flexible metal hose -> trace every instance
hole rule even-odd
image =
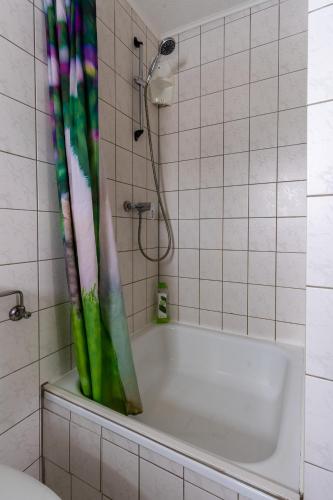
[[[158,256],[157,258],[150,257],[144,250],[142,244],[141,238],[142,228],[142,213],[139,211],[138,237],[138,242],[139,248],[143,256],[147,259],[152,262],[159,262],[165,259],[169,254],[172,248],[172,232],[170,224],[164,204],[160,191],[157,168],[155,163],[151,132],[149,112],[148,101],[148,92],[149,80],[148,78],[144,91],[144,95],[146,118],[147,124],[148,140],[149,144],[152,167],[154,182],[156,190],[158,201],[158,207],[159,207],[166,227],[168,238],[168,245],[167,249],[162,256]]]

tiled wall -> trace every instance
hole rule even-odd
[[[43,451],[45,470],[45,483],[59,495],[62,500],[103,500],[123,500],[179,500],[247,500],[245,497],[197,474],[179,464],[168,459],[95,423],[88,419],[46,400],[43,415],[44,431]]]
[[[172,107],[160,109],[160,143],[161,175],[175,238],[175,250],[172,258],[160,264],[160,274],[169,285],[172,316],[183,321],[210,326],[255,337],[301,344],[304,340],[305,308],[306,195],[306,106],[307,58],[307,15],[306,0],[272,0],[255,7],[199,27],[178,36],[178,53],[173,60],[179,64],[177,101]],[[165,245],[165,234],[162,228],[161,245]]]
[[[140,128],[138,123],[139,95],[132,78],[138,75],[138,52],[133,43],[133,37],[137,36],[144,44],[144,63],[148,65],[157,52],[158,41],[125,0],[97,0],[99,54],[101,158],[101,165],[113,204],[113,211],[119,256],[120,267],[129,325],[131,331],[141,328],[152,318],[156,291],[158,268],[157,264],[148,262],[140,253],[137,242],[138,218],[124,211],[123,204],[125,200],[156,202],[146,132],[137,143],[133,138],[133,130]],[[158,251],[158,220],[144,217],[142,236],[143,245],[149,255],[156,258]],[[151,107],[151,121],[156,158],[158,154],[158,111],[156,107]]]
[[[41,1],[33,3],[27,0],[0,0],[0,62],[1,66],[0,87],[0,290],[21,289],[24,293],[27,309],[33,312],[31,319],[15,323],[8,321],[8,311],[15,303],[15,297],[0,300],[0,462],[39,475],[39,433],[40,383],[71,368],[71,354],[66,280],[62,247],[59,230],[58,206],[48,110],[47,72],[45,42],[44,16],[41,10]]]
[[[305,416],[305,500],[328,500],[332,499],[333,483],[333,433],[332,429],[333,413],[333,278],[333,141],[333,65],[332,54],[333,32],[333,4],[326,0],[309,0],[309,72],[308,95],[308,225],[307,262],[307,321],[306,344],[306,391]]]

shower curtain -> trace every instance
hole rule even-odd
[[[47,30],[49,86],[55,157],[68,285],[71,302],[71,319],[77,365],[83,395],[124,414],[136,414],[142,411],[140,398],[132,356],[120,280],[110,204],[104,185],[99,179],[98,79],[96,17],[96,0],[44,0]]]

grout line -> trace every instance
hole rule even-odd
[[[274,303],[275,325],[274,335],[275,337],[275,342],[277,339],[277,325],[276,321],[277,315],[277,283],[278,275],[277,277],[278,258],[277,260],[278,255],[277,251],[278,247],[278,206],[279,202],[278,189],[278,178],[279,152],[277,147],[276,179],[276,185],[275,198],[276,198],[275,205],[276,213],[275,236],[275,290]],[[278,35],[279,35],[277,56],[278,58],[278,73],[280,70],[280,33],[281,15],[280,2],[278,5]],[[278,76],[277,83],[277,108],[279,111],[280,103],[280,76]],[[277,144],[279,144],[279,127],[280,113],[278,113],[277,118]]]

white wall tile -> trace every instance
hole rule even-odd
[[[200,219],[200,248],[205,249],[222,249],[222,221],[219,219]]]
[[[229,89],[224,91],[224,121],[236,120],[249,117],[249,85],[241,85],[241,86],[234,88]]]
[[[236,282],[247,283],[248,259],[247,252],[241,251],[230,251],[224,250],[223,255],[223,281]]]
[[[275,261],[276,257],[274,252],[264,252],[249,252],[249,274],[248,279],[249,283],[263,285],[275,285]]]
[[[280,74],[288,73],[294,71],[301,70],[307,67],[307,60],[308,56],[307,49],[307,33],[300,33],[280,40],[279,45],[279,68]]]
[[[61,499],[66,500],[71,500],[71,478],[70,474],[51,462],[45,459],[45,484],[58,495],[61,495]]]
[[[199,251],[190,249],[183,249],[179,251],[179,269],[176,270],[176,274],[177,276],[179,271],[179,276],[183,277],[192,278],[199,278]]]
[[[248,335],[253,338],[264,340],[269,340],[274,341],[275,337],[275,321],[259,318],[252,318],[250,317],[248,321]]]
[[[184,191],[179,191],[179,219],[199,219],[199,190],[188,190]]]
[[[213,94],[209,94],[201,97],[201,125],[202,127],[219,123],[223,122],[223,92],[217,92]]]
[[[19,0],[14,0],[8,4],[5,0],[1,0],[1,13],[0,34],[11,41],[33,54],[34,50],[33,18],[33,7],[31,3],[23,3]]]
[[[309,14],[309,71],[308,94],[308,103],[312,103],[332,99],[333,96],[331,88],[333,75],[333,68],[330,56],[329,49],[332,43],[333,7],[331,6]]]
[[[2,77],[0,83],[0,89],[1,93],[20,101],[30,106],[34,106],[35,97],[34,88],[34,60],[32,56],[4,38],[0,38],[0,62],[2,69]]]
[[[250,184],[253,184],[269,182],[276,182],[277,178],[277,151],[276,147],[271,149],[267,149],[261,150],[251,151],[250,156]]]
[[[247,285],[238,283],[233,283],[223,282],[223,312],[242,315],[247,315]]]
[[[248,217],[248,186],[234,186],[232,187],[224,187],[224,217],[231,218]]]
[[[62,468],[67,471],[69,471],[69,422],[65,419],[46,410],[43,410],[43,456]]]
[[[240,52],[247,50],[250,46],[250,17],[247,16],[235,21],[228,23],[225,27],[225,55],[228,56]]]
[[[132,500],[137,500],[138,496],[139,468],[139,458],[131,453],[103,439],[102,444],[102,492],[109,497]]]
[[[199,128],[194,130],[190,130],[179,133],[179,158],[181,161],[186,160],[198,158],[200,157],[200,132]],[[174,154],[173,158],[175,156],[175,152]]]
[[[307,122],[306,107],[285,111],[279,112],[279,146],[285,146],[289,145],[296,144],[306,143],[307,135],[306,131],[307,127]]]
[[[206,127],[201,128],[201,157],[215,156],[220,156],[223,152],[223,124],[219,124],[217,125],[213,125]],[[196,143],[191,146],[194,151],[195,157],[200,156],[199,145],[200,147],[199,140],[200,135],[199,130],[195,130],[193,136]]]
[[[276,275],[277,286],[296,288],[305,288],[306,254],[290,253],[278,253],[277,256],[277,277]]]
[[[251,107],[250,112],[251,116],[276,112],[278,107],[278,78],[269,78],[269,79],[252,83],[250,87],[251,91]]]
[[[305,460],[318,466],[330,470],[333,468],[332,452],[333,446],[333,435],[330,429],[330,423],[332,419],[333,384],[329,381],[308,376],[306,376],[305,409]]]
[[[15,468],[22,471],[28,467],[38,459],[40,455],[39,444],[39,410],[27,418],[22,421],[5,433],[0,436],[0,460],[2,464]]]
[[[289,0],[282,3],[280,7],[280,36],[281,38],[295,34],[307,30],[307,3],[303,0]]]
[[[297,145],[293,146],[290,146],[279,148],[278,163],[278,181],[284,181],[301,180],[306,179],[307,175],[307,160],[306,162],[307,152],[306,145]]]
[[[282,322],[276,321],[276,338],[277,342],[285,343],[298,346],[303,348],[305,344],[305,332],[306,328],[305,325],[301,325]]]
[[[84,482],[74,476],[72,476],[72,500],[101,500],[102,497],[100,492],[96,490]]]
[[[278,37],[279,15],[279,6],[273,6],[273,7],[260,11],[256,13],[251,16],[251,46],[253,47],[275,41]]]
[[[199,307],[199,280],[197,279],[179,278],[179,304],[183,306],[196,308]]]
[[[224,153],[227,154],[248,151],[249,145],[249,119],[243,119],[230,122],[224,124]]]
[[[286,74],[279,77],[279,109],[282,110],[287,109],[294,108],[306,105],[307,99],[307,70],[303,70],[295,72]]]
[[[260,116],[252,117],[250,121],[250,149],[252,150],[268,148],[272,148],[277,146],[277,125],[278,127],[277,113],[272,113],[270,114],[262,115]]]
[[[269,78],[276,77],[278,74],[278,42],[273,42],[271,43],[257,47],[251,50],[251,73],[250,78],[252,82]]]
[[[304,496],[305,500],[315,500],[320,498],[322,500],[329,500],[333,489],[333,473],[324,469],[322,469],[311,464],[305,463],[304,466]]]
[[[259,317],[259,318],[275,320],[275,287],[271,286],[249,285],[248,290],[248,312],[249,316]]]
[[[100,489],[100,438],[98,435],[71,422],[70,427],[70,469],[71,473],[89,484],[96,489]]]
[[[193,160],[189,160],[179,163],[179,190],[190,189],[196,189],[200,187],[200,162],[198,158]]]
[[[1,236],[0,259],[0,264],[10,264],[28,261],[34,261],[37,257],[37,248],[36,244],[37,234],[37,216],[36,212],[25,211],[21,210],[10,210],[2,209],[0,212],[0,225],[2,229]]]
[[[219,60],[211,62],[201,66],[201,95],[204,95],[212,93],[221,91],[223,88],[223,70],[224,64],[223,60],[219,59]],[[197,75],[193,75],[195,79]]]
[[[321,194],[333,194],[333,180],[332,171],[333,151],[332,144],[330,139],[332,134],[333,124],[332,114],[333,110],[333,102],[329,102],[308,107],[308,133],[309,137],[308,146],[308,194],[312,195]]]
[[[185,482],[184,487],[184,495],[185,493],[184,499],[187,500],[216,500],[217,497],[214,496],[204,490],[201,489],[191,484],[192,483]]]
[[[159,132],[161,135],[178,132],[178,103],[170,106],[162,107],[159,110]]]
[[[218,156],[216,157],[206,158],[202,158],[200,162],[200,183],[202,188],[214,187],[223,185],[223,156]]]
[[[0,429],[1,434],[31,414],[39,408],[38,371],[38,363],[35,363],[0,379],[0,392],[1,394],[0,409],[1,416]]]
[[[275,251],[276,247],[276,219],[272,218],[252,218],[249,222],[249,250],[268,251]]]
[[[331,338],[331,327],[333,319],[332,305],[333,303],[333,291],[328,289],[323,289],[308,287],[306,292],[307,296],[307,338],[306,361],[306,369],[309,374],[328,379],[333,379],[333,364],[332,362],[333,354]]]
[[[238,53],[225,58],[224,79],[224,86],[226,89],[234,87],[245,84],[249,83],[249,72],[250,68],[249,59],[249,51]]]
[[[277,252],[306,252],[306,217],[295,217],[291,218],[277,218]]]
[[[200,127],[200,98],[184,101],[179,104],[179,130],[181,131]]]
[[[222,321],[223,327],[223,331],[239,335],[247,335],[247,324],[248,320],[247,316],[242,316],[234,314],[223,313],[223,317]]]
[[[69,346],[62,349],[45,357],[40,360],[40,383],[41,385],[47,382],[52,382],[56,380],[71,369],[71,347]]]
[[[4,208],[25,209],[32,210],[36,209],[36,167],[34,161],[5,153],[0,153],[0,207]]]
[[[219,26],[221,27],[207,31],[201,35],[201,64],[203,64],[222,58],[224,54],[224,26]]]
[[[222,282],[216,281],[202,280],[201,278],[200,283],[200,308],[202,309],[216,311],[222,311]]]
[[[0,95],[0,146],[1,150],[7,152],[31,158],[34,158],[36,154],[35,141],[35,119],[33,109],[3,95]]]
[[[299,181],[297,182],[282,182],[278,184],[278,198],[277,202],[278,208],[277,213],[278,217],[282,217],[287,216],[287,217],[296,216],[306,216],[307,211],[306,204],[306,182]]]
[[[225,155],[224,160],[224,186],[240,185],[248,183],[249,156],[248,151],[241,153],[237,153],[233,154]]]
[[[2,348],[1,347],[0,369],[0,377],[2,377],[29,364],[38,359],[38,315],[34,313],[28,322],[18,322],[14,324],[9,321],[4,321],[0,323],[0,340]]]
[[[307,249],[308,253],[307,264],[307,283],[316,286],[324,286],[331,287],[333,282],[333,265],[332,254],[330,251],[332,240],[333,208],[333,199],[330,197],[308,198],[308,244]]]
[[[140,498],[143,500],[154,500],[158,498],[161,500],[181,500],[183,497],[183,480],[180,478],[144,460],[140,460]]]
[[[200,65],[200,36],[197,36],[190,39],[180,42],[179,47],[179,66],[180,70],[187,70]]]
[[[190,70],[182,71],[179,75],[179,100],[181,101],[187,99],[191,99],[200,96],[200,67],[197,67]]]
[[[249,217],[274,217],[276,213],[276,183],[270,183],[268,184],[263,184],[251,185],[249,188]]]
[[[302,324],[305,322],[305,290],[294,289],[290,288],[284,288],[276,287],[276,317],[278,321],[282,321],[286,322]]]

